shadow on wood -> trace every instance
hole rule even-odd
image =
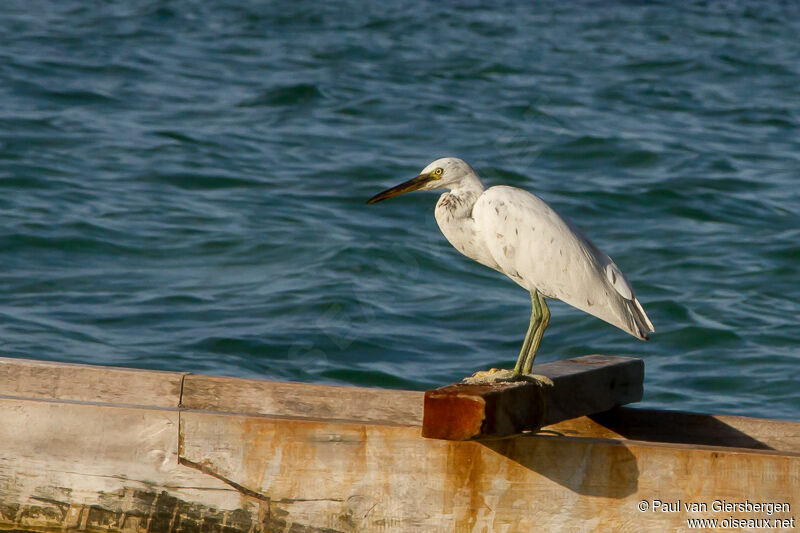
[[[637,492],[639,473],[636,457],[622,442],[597,439],[574,439],[556,436],[524,435],[511,439],[485,439],[476,442],[534,472],[543,476],[580,495],[618,499],[627,497]]]
[[[627,439],[655,442],[663,442],[769,450],[775,449],[711,415],[644,409],[617,408],[606,412],[590,415],[591,419]]]

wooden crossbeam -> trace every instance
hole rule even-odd
[[[424,437],[449,440],[462,440],[513,435],[528,431],[535,431],[544,426],[572,418],[603,412],[617,406],[640,401],[643,393],[644,364],[641,359],[618,356],[589,355],[534,366],[533,373],[547,377],[553,385],[540,381],[525,381],[474,385],[458,383],[427,391],[424,398],[422,433]]]

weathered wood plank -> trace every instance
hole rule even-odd
[[[0,399],[0,530],[41,531],[73,530],[154,532],[179,531],[349,531],[600,531],[685,530],[687,517],[766,517],[763,513],[692,514],[683,510],[670,513],[639,512],[641,499],[711,503],[714,499],[789,502],[795,510],[800,503],[800,423],[622,408],[598,415],[567,420],[544,428],[540,434],[497,440],[454,442],[424,439],[420,435],[420,393],[271,383],[231,378],[207,378],[216,384],[190,401],[204,410],[181,410],[166,403],[149,409],[134,399],[135,379],[107,390],[94,384],[108,371],[118,380],[117,369],[45,363],[62,383],[50,393],[43,382]],[[128,406],[109,405],[120,388]],[[41,396],[37,399],[8,398],[22,394]]]
[[[704,502],[710,505],[715,500],[789,502],[794,510],[800,503],[800,456],[772,452],[585,438],[531,435],[496,440],[455,442],[420,438],[418,427],[393,426],[185,412],[181,424],[181,459],[201,465],[220,476],[269,498],[273,517],[280,516],[280,528],[370,532],[565,531],[685,531],[687,517],[766,517],[765,513],[730,512],[725,514],[639,511],[640,501]],[[780,512],[769,517],[788,518],[792,513]]]
[[[187,375],[184,380],[182,406],[188,409],[225,412],[232,412],[276,416],[310,418],[322,418],[336,420],[356,420],[365,422],[407,425],[421,423],[423,393],[419,392],[340,386],[332,386],[284,382],[277,382],[196,375]]]
[[[225,377],[186,375],[185,407],[205,410],[275,416],[345,419],[420,426],[422,422],[423,392],[281,383]],[[592,418],[582,417],[547,426],[546,430],[576,436],[708,444],[800,452],[800,424],[796,422],[723,415],[713,415],[623,407]],[[181,378],[186,374],[179,373],[49,362],[0,357],[0,396],[108,403],[173,408],[178,405]]]
[[[422,432],[424,437],[452,440],[505,436],[530,431],[564,420],[605,411],[624,404],[640,401],[643,393],[644,365],[642,360],[629,357],[591,355],[534,366],[533,372],[551,379],[552,384],[528,381],[474,385],[458,383],[425,392]]]
[[[268,509],[262,501],[245,496],[224,482],[178,463],[178,411],[130,408],[47,401],[0,399],[0,530],[62,531],[66,528],[107,532],[221,531],[224,523],[226,532],[265,531]]]
[[[181,383],[184,373],[82,365],[0,357],[0,396],[64,400],[135,405],[154,407],[177,407],[180,399]]]

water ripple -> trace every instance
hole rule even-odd
[[[482,6],[285,2],[136,0],[93,7],[71,0],[34,13],[25,3],[11,2],[0,21],[0,208],[3,214],[0,331],[2,355],[268,378],[420,389],[447,383],[477,369],[512,364],[528,321],[528,296],[503,277],[463,258],[445,242],[432,218],[435,195],[421,193],[366,207],[366,197],[412,176],[435,156],[458,155],[472,162],[490,184],[504,183],[534,190],[579,225],[625,270],[657,328],[648,344],[558,302],[538,361],[600,352],[644,357],[647,365],[646,406],[788,418],[800,417],[800,393],[791,378],[798,359],[800,194],[795,184],[800,166],[799,13],[795,4],[624,3]]]

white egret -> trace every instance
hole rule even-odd
[[[439,197],[435,210],[435,218],[446,239],[461,253],[488,267],[501,272],[530,292],[532,304],[530,323],[514,370],[479,372],[474,376],[483,381],[524,379],[530,373],[534,359],[551,316],[545,298],[558,299],[599,318],[643,340],[649,340],[648,333],[655,330],[629,283],[612,259],[600,250],[571,222],[563,218],[543,200],[525,190],[508,186],[496,186],[485,189],[475,171],[462,159],[448,157],[434,160],[415,178],[373,196],[367,203],[371,204],[408,192],[419,190],[450,189]]]

